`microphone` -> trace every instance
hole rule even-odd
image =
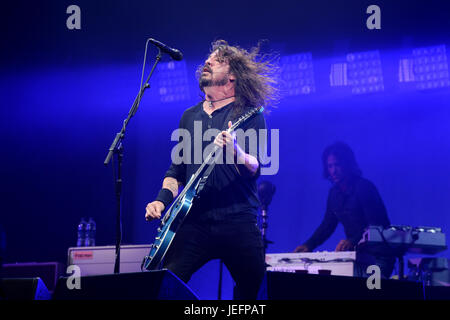
[[[164,44],[152,38],[147,39],[162,51],[170,55],[170,57],[174,60],[175,60],[179,61],[183,59],[183,55],[182,54],[179,50],[172,48],[171,48]]]

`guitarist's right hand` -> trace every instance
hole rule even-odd
[[[146,209],[145,219],[148,221],[155,219],[159,219],[161,218],[161,214],[164,210],[165,209],[165,205],[160,201],[154,201],[152,202],[147,204]]]

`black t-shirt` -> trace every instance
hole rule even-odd
[[[225,157],[223,163],[215,165],[199,197],[195,199],[188,218],[203,221],[211,220],[216,221],[230,220],[237,221],[255,221],[260,203],[258,198],[256,181],[260,173],[260,167],[255,175],[250,176],[240,164],[238,172],[235,165],[226,163]],[[210,148],[218,132],[227,129],[229,120],[234,123],[241,114],[235,116],[233,108],[234,102],[214,111],[210,116],[203,109],[203,101],[195,106],[188,109],[182,115],[179,127],[189,133],[189,139],[180,136],[178,145],[184,149],[180,153],[184,158],[184,163],[178,164],[173,161],[165,176],[174,178],[185,185],[200,166],[207,154],[206,148]],[[259,139],[259,129],[267,129],[263,113],[257,113],[239,126],[242,130],[255,129],[258,148],[251,148],[247,138],[245,145],[239,144],[243,150],[259,159],[258,155],[265,150],[265,139]],[[201,155],[199,151],[198,145],[201,145]],[[208,129],[217,129],[216,133]]]
[[[345,193],[338,186],[333,186],[329,191],[325,215],[321,223],[314,233],[305,243],[311,251],[328,239],[335,230],[339,222],[342,223],[346,237],[355,245],[359,242],[365,229],[370,225],[388,226],[390,223],[384,203],[375,186],[368,180],[361,177],[356,177],[352,182]]]

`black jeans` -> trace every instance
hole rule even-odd
[[[254,222],[222,221],[206,222],[186,221],[179,229],[164,259],[163,266],[171,271],[186,283],[190,280],[191,276],[207,262],[214,259],[221,259],[229,271],[236,284],[234,299],[239,300],[256,300],[265,272],[265,263],[264,250],[260,230]]]

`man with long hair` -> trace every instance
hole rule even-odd
[[[219,133],[215,138],[213,143],[224,148],[224,154],[231,162],[216,164],[198,198],[194,200],[191,210],[179,229],[163,261],[163,267],[168,269],[185,282],[207,262],[213,259],[221,259],[229,271],[236,284],[235,299],[255,299],[265,271],[265,260],[262,239],[257,224],[259,201],[257,193],[256,180],[260,174],[259,150],[264,148],[265,141],[258,141],[256,150],[248,145],[239,145],[234,136],[226,131],[239,117],[255,107],[267,107],[276,95],[275,81],[272,75],[276,67],[270,61],[260,59],[259,46],[249,52],[237,46],[231,46],[224,40],[214,41],[210,53],[204,64],[196,70],[200,88],[205,95],[204,100],[184,112],[180,121],[180,127],[190,133],[192,141],[180,141],[190,152],[190,156],[195,154],[195,134],[203,136],[205,130],[217,128]],[[158,219],[177,195],[179,186],[184,185],[202,164],[191,160],[175,163],[172,158],[172,163],[164,178],[162,188],[155,200],[147,205],[145,216],[147,220]],[[240,127],[244,130],[251,129],[258,130],[267,128],[263,114],[259,113],[248,120]],[[201,155],[210,141],[202,141]]]
[[[373,183],[363,177],[352,150],[348,145],[342,142],[337,142],[325,148],[322,155],[323,174],[324,178],[330,180],[333,185],[329,191],[325,215],[321,223],[314,233],[306,242],[295,249],[296,252],[307,252],[313,250],[327,240],[335,230],[338,223],[342,223],[346,237],[337,244],[335,251],[354,251],[356,246],[361,239],[364,231],[369,225],[388,226],[390,223],[385,206],[377,189]],[[357,262],[355,266],[355,276],[366,276],[366,268],[370,265],[378,265],[383,276],[388,278],[391,274],[396,258],[380,256],[374,256],[365,253],[357,254]]]

